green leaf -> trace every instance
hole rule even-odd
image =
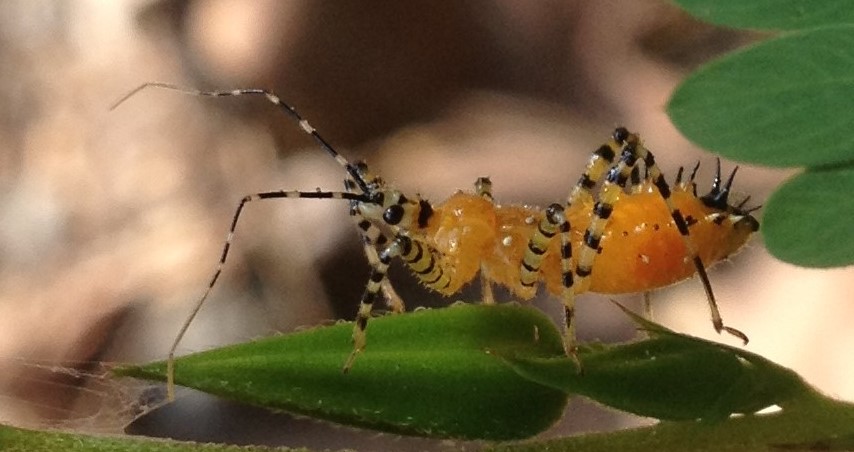
[[[125,436],[99,436],[57,431],[41,431],[18,428],[0,424],[0,450],[8,452],[56,451],[71,452],[233,452],[273,452],[306,451],[308,449],[275,448],[210,444],[202,444],[155,439],[136,438]]]
[[[718,423],[698,422],[664,422],[648,427],[528,443],[495,445],[484,450],[495,452],[537,452],[547,450],[551,452],[586,452],[613,451],[630,452],[639,451],[675,452],[690,451],[695,452],[785,450],[830,450],[834,451],[851,450],[854,427],[854,405],[835,401],[814,394],[811,398],[801,400],[797,407],[770,414],[734,417]]]
[[[792,30],[839,24],[854,24],[854,9],[849,1],[841,0],[675,0],[676,4],[701,20],[715,24],[738,28],[768,29],[775,30]]]
[[[652,338],[622,345],[585,347],[578,353],[584,372],[579,374],[575,361],[564,355],[560,336],[550,321],[535,309],[511,305],[485,306],[480,305],[425,311],[376,319],[370,326],[369,348],[360,356],[351,372],[343,375],[340,368],[350,350],[349,339],[351,324],[342,324],[205,352],[178,359],[175,379],[181,384],[248,403],[300,413],[345,423],[408,434],[476,439],[524,438],[542,431],[559,417],[569,394],[583,395],[610,406],[644,416],[670,420],[723,419],[734,413],[751,413],[774,404],[782,405],[808,390],[796,375],[749,352],[677,334],[627,312]],[[165,364],[160,363],[117,370],[118,374],[164,380]]]
[[[799,166],[811,167],[854,162],[854,135],[850,131],[854,118],[854,26],[838,26],[786,35],[726,56],[703,67],[687,78],[674,92],[669,102],[668,109],[672,121],[687,137],[701,146],[732,159],[776,167]]]
[[[551,321],[537,310],[528,307],[468,305],[378,318],[371,321],[368,330],[368,345],[348,374],[342,373],[342,366],[351,349],[352,323],[340,324],[195,354],[177,359],[175,378],[179,384],[247,403],[299,413],[347,424],[413,435],[486,439],[512,439],[529,437],[551,426],[563,413],[568,397],[561,391],[540,385],[522,377],[489,353],[493,350],[533,357],[563,356],[562,339]],[[165,380],[165,362],[117,369],[118,375]]]
[[[764,216],[763,232],[766,246],[771,253],[781,260],[804,266],[815,267],[834,267],[854,264],[854,241],[851,236],[854,225],[854,166],[831,169],[811,170],[794,177],[782,185],[767,201]]]
[[[640,415],[665,420],[722,420],[736,413],[752,413],[772,405],[784,406],[793,399],[809,391],[797,375],[758,356],[743,350],[675,333],[626,311],[651,335],[650,339],[621,345],[592,347],[580,351],[580,359],[585,372],[578,373],[574,362],[567,358],[535,358],[506,356],[507,362],[523,375],[537,382],[572,393],[580,394],[614,408]]]

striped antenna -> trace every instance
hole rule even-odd
[[[364,193],[372,193],[369,185],[365,180],[358,166],[352,164],[332,147],[330,143],[318,133],[316,129],[293,107],[271,91],[256,88],[214,91],[204,91],[161,82],[147,82],[130,91],[111,106],[110,111],[115,109],[130,98],[146,88],[160,88],[197,96],[210,97],[223,97],[249,95],[263,96],[291,118],[296,121],[302,130],[309,135],[329,154],[343,167]]]

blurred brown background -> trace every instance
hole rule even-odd
[[[258,0],[65,2],[14,0],[0,2],[0,393],[0,421],[31,425],[61,425],[77,415],[77,380],[38,370],[26,364],[163,359],[179,326],[206,285],[221,248],[232,210],[243,194],[272,189],[340,189],[343,173],[292,123],[260,99],[201,99],[164,91],[144,91],[111,113],[110,104],[143,81],[167,81],[200,88],[268,87],[293,104],[349,159],[366,158],[376,172],[402,189],[438,202],[457,189],[469,189],[477,176],[491,175],[498,201],[544,204],[564,199],[590,152],[620,123],[640,132],[666,172],[702,160],[701,181],[709,181],[713,157],[685,141],[668,121],[664,108],[671,89],[691,70],[712,57],[755,40],[759,35],[716,28],[696,22],[664,1],[397,1],[331,2]],[[353,315],[369,271],[343,203],[306,200],[251,204],[244,215],[229,262],[220,283],[181,346],[184,353]],[[795,369],[825,392],[854,400],[850,293],[854,288],[852,269],[828,271],[798,269],[769,257],[758,235],[746,251],[710,272],[726,321],[752,337],[748,349]],[[184,395],[160,426],[149,420],[135,431],[201,439],[327,447],[355,446],[374,435],[287,419],[259,420],[264,413]],[[700,283],[692,281],[656,294],[656,320],[680,331],[714,339]],[[581,337],[618,340],[633,336],[629,322],[600,295],[584,295],[579,311]],[[545,436],[647,423],[573,402],[564,420]],[[788,172],[743,167],[735,185],[761,203]],[[450,302],[420,289],[403,269],[394,267],[391,277],[409,304],[442,305]],[[436,441],[386,439],[398,449],[440,447]],[[477,299],[476,289],[458,298]],[[554,312],[556,302],[537,303]],[[191,426],[185,411],[194,410]]]

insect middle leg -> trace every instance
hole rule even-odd
[[[532,297],[539,277],[539,270],[550,241],[556,234],[560,234],[560,243],[561,281],[562,285],[561,300],[564,306],[565,323],[564,346],[569,356],[575,356],[576,345],[575,308],[575,288],[578,282],[573,276],[579,269],[574,265],[569,233],[572,228],[564,213],[583,198],[593,198],[592,191],[613,163],[616,151],[620,146],[615,136],[607,143],[602,145],[592,154],[580,178],[569,194],[564,205],[553,204],[546,209],[546,213],[529,241],[521,267],[521,285],[529,289]]]
[[[481,267],[480,273],[482,304],[495,304],[495,299],[492,286],[486,275],[482,264]],[[489,177],[479,177],[475,183],[475,188],[476,194],[493,203],[494,205],[494,199],[492,193],[492,183]]]
[[[556,203],[546,208],[544,215],[530,239],[526,248],[521,266],[520,280],[521,286],[530,292],[530,296],[534,295],[537,283],[540,279],[539,271],[548,250],[550,242],[555,235],[560,234],[561,280],[562,285],[561,298],[564,307],[565,319],[564,346],[568,355],[576,357],[576,331],[574,319],[575,301],[575,293],[573,273],[572,251],[569,234],[571,226],[565,214],[564,206]]]

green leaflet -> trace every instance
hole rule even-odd
[[[699,145],[731,159],[775,167],[817,166],[854,163],[854,134],[849,133],[854,114],[850,101],[854,95],[854,26],[846,25],[788,34],[724,56],[702,67],[687,78],[673,93],[668,106],[668,111],[673,122],[686,136]]]
[[[175,366],[177,383],[251,404],[295,412],[347,424],[413,435],[492,440],[527,438],[545,429],[560,417],[569,394],[583,395],[604,404],[644,416],[673,420],[723,420],[733,413],[751,413],[773,404],[784,406],[807,389],[795,374],[746,351],[678,334],[633,316],[651,335],[650,339],[618,345],[585,347],[578,353],[584,372],[579,374],[573,360],[564,355],[557,328],[536,309],[514,305],[469,305],[376,318],[369,326],[369,345],[348,375],[340,369],[350,350],[350,322],[208,351],[180,358]],[[165,363],[117,369],[118,374],[164,381]]]
[[[562,415],[568,396],[558,390],[535,383],[519,375],[489,352],[497,349],[533,357],[562,356],[563,350],[560,335],[550,320],[537,310],[519,306],[482,306],[466,305],[436,310],[424,310],[402,315],[392,315],[372,320],[368,328],[368,345],[348,374],[342,373],[342,366],[352,348],[350,338],[353,323],[344,323],[194,354],[176,360],[176,380],[178,384],[251,404],[303,414],[347,424],[412,435],[486,439],[509,439],[530,437],[551,425]],[[165,362],[118,369],[117,374],[164,380]]]
[[[754,0],[747,1],[738,0],[674,0],[679,6],[698,18],[711,23],[737,28],[780,30],[794,30],[839,24],[854,23],[854,10],[849,2],[842,0]]]

